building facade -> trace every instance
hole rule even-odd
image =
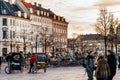
[[[9,2],[4,2],[6,1],[2,0],[0,2],[1,7],[0,12],[0,34],[1,32],[0,41],[0,55],[4,55],[10,52],[14,52],[23,51],[24,53],[33,52],[44,52],[49,53],[53,51],[53,47],[56,48],[67,48],[67,34],[68,22],[66,22],[64,17],[58,16],[49,9],[46,9],[41,6],[41,4],[37,4],[36,2],[33,4],[26,2],[24,1],[26,0],[15,0],[14,4],[12,4],[12,0],[9,0]],[[56,15],[56,19],[55,17],[54,15]]]
[[[72,40],[72,48],[77,49],[80,51],[85,52],[89,51],[90,50],[97,52],[100,51],[104,51],[104,37],[99,34],[87,34],[85,35],[80,35],[74,40]]]
[[[63,49],[63,52],[67,47],[67,37],[68,29],[67,31],[68,27],[68,24],[65,20],[65,18],[55,15],[54,14],[53,25],[53,42],[55,43],[53,43],[55,51],[57,49]]]
[[[24,43],[23,37],[26,35],[26,43],[29,43],[30,42],[28,37],[29,37],[30,21],[26,13],[23,12],[19,10],[19,9],[16,5],[12,4],[8,3],[10,2],[6,2],[2,0],[0,2],[1,7],[0,8],[0,33],[1,33],[0,38],[0,55],[5,55],[9,52],[13,52],[14,50],[14,52],[23,50],[23,41]],[[24,34],[23,30],[24,31],[27,33],[24,35]]]

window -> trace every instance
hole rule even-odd
[[[44,12],[44,16],[46,16],[46,12]]]
[[[49,13],[47,13],[48,18],[49,17]]]
[[[3,57],[4,56],[8,55],[7,54],[7,48],[2,48]]]
[[[2,14],[7,14],[6,9],[3,9],[2,12]]]
[[[13,38],[15,38],[15,31],[13,31]]]
[[[5,18],[3,18],[3,26],[7,26],[7,19]]]
[[[21,15],[21,11],[18,11],[18,16],[21,17],[22,13]]]
[[[7,39],[7,31],[3,31],[3,39]]]
[[[37,11],[37,15],[40,15],[40,11],[38,9]]]
[[[12,26],[12,19],[10,19],[10,26]]]
[[[54,15],[54,19],[56,19],[56,15]]]
[[[43,15],[43,11],[41,11],[41,15]]]

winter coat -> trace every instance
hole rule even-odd
[[[33,64],[36,60],[36,56],[34,54],[30,56],[30,64]]]
[[[111,54],[107,56],[107,58],[108,64],[110,68],[111,76],[114,76],[116,73],[116,67],[117,63],[116,65],[116,59],[114,55],[115,54]]]
[[[87,70],[94,70],[95,66],[95,60],[93,56],[88,55],[85,61],[86,69]]]
[[[106,59],[104,58],[100,58],[102,59],[99,59],[97,63],[97,67],[95,73],[96,78],[102,78],[110,76],[110,69]]]

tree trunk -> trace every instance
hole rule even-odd
[[[111,42],[111,49],[113,52],[113,39]]]
[[[105,54],[106,56],[107,46],[107,37],[105,35],[104,39],[105,47]]]

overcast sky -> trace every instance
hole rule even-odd
[[[68,29],[68,37],[72,37],[72,35],[73,33],[82,34],[96,33],[95,29],[93,25],[97,22],[96,21],[97,17],[98,19],[99,9],[104,7],[108,9],[109,12],[113,12],[114,16],[118,18],[119,20],[120,16],[120,0],[27,0],[25,1],[37,2],[41,4],[42,4],[43,7],[48,9],[49,8],[55,13],[58,15],[65,17],[67,22],[69,22]]]

